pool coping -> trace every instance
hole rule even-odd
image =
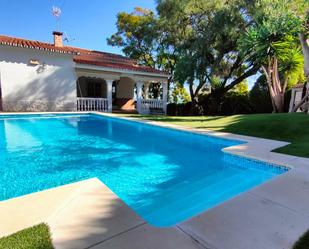
[[[67,189],[73,188],[71,183],[59,187],[15,198],[0,202],[0,217],[8,216],[11,210],[16,210],[16,202],[29,205],[29,202],[41,204],[45,198],[49,199],[49,203],[54,203],[48,196],[64,192],[62,200],[52,213],[44,214],[38,218],[25,222],[24,226],[36,224],[40,219],[50,224],[52,232],[55,236],[54,241],[56,248],[102,248],[109,244],[114,246],[124,242],[126,238],[132,236],[142,243],[146,243],[143,239],[145,235],[150,236],[148,242],[155,248],[160,248],[158,240],[152,240],[152,236],[160,234],[171,241],[175,240],[174,249],[179,240],[179,249],[183,244],[190,248],[229,248],[249,248],[261,248],[261,244],[265,248],[265,243],[272,248],[288,248],[309,226],[305,228],[309,221],[309,201],[303,199],[308,194],[309,172],[309,159],[272,152],[272,150],[290,144],[285,142],[221,132],[185,127],[173,124],[169,124],[157,121],[142,120],[130,117],[124,117],[118,114],[113,114],[94,112],[82,112],[84,114],[93,113],[99,115],[133,121],[205,135],[247,142],[242,144],[225,148],[224,152],[291,168],[291,170],[233,198],[169,229],[154,228],[144,222],[114,194],[101,182],[96,178],[78,182],[73,184],[78,190],[64,198]],[[97,188],[100,193],[109,193],[117,202],[122,203],[123,212],[128,213],[133,217],[134,222],[126,227],[107,238],[101,240],[97,238],[87,241],[88,245],[75,237],[70,233],[63,233],[64,227],[55,222],[55,216],[59,220],[59,215],[67,209],[78,210],[76,206],[81,205],[77,200],[83,200],[87,197],[79,185]],[[262,229],[256,229],[255,236],[244,239],[243,234],[246,226],[253,230],[254,225],[245,223],[242,228],[232,232],[227,230],[226,226],[237,227],[237,222],[228,217],[224,221],[219,219],[235,207],[242,208],[251,205],[251,202],[261,206],[257,214],[251,214],[247,209],[243,211],[248,213],[248,220],[255,216],[268,216],[267,209],[276,210],[281,216],[272,223],[286,224],[286,229],[280,230],[280,237],[284,234],[287,239],[274,243],[271,238],[266,239],[262,237],[255,245],[251,243],[261,236]],[[81,112],[45,112],[43,113],[3,113],[4,115],[51,114],[81,114]],[[269,227],[263,226],[263,230],[268,230],[276,238],[278,231],[270,229],[275,225],[270,223]],[[23,210],[22,216],[33,216],[33,205],[31,209]],[[60,221],[66,220],[68,224],[72,221],[66,217],[67,213]],[[282,195],[282,191],[293,191],[288,195]],[[218,237],[218,233],[225,234],[224,239]],[[287,221],[283,217],[294,217]],[[293,220],[298,220],[297,224],[291,224]],[[79,237],[83,236],[84,231],[80,231]],[[70,206],[75,199],[75,207]],[[4,205],[7,212],[2,212]],[[115,223],[120,222],[115,217]],[[113,221],[108,225],[113,227]],[[295,205],[298,201],[303,204]],[[86,204],[88,201],[79,201]],[[292,225],[296,231],[291,230]],[[90,202],[96,202],[92,198]],[[85,215],[81,211],[80,216]],[[242,214],[238,214],[242,218]]]

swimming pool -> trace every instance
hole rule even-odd
[[[171,226],[221,203],[286,171],[285,167],[279,167],[261,162],[247,159],[222,152],[222,148],[243,143],[239,141],[228,140],[155,126],[151,125],[93,114],[70,115],[28,115],[0,116],[0,201],[50,188],[94,177],[98,178],[125,202],[148,222],[156,226]]]

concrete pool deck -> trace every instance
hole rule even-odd
[[[95,178],[0,202],[0,237],[42,222],[48,223],[51,229],[54,244],[56,249],[71,249],[88,248],[101,249],[105,248],[118,249],[167,249],[171,248],[184,249],[194,248],[233,249],[290,248],[302,233],[309,229],[309,159],[275,153],[270,151],[288,143],[277,141],[204,130],[187,128],[169,124],[157,122],[136,120],[141,122],[210,135],[245,141],[248,143],[226,148],[226,152],[253,158],[290,167],[290,171],[275,178],[184,222],[169,228],[156,228],[149,225],[125,204],[99,180]],[[108,114],[108,116],[119,117],[116,115]]]

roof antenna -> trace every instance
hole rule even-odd
[[[52,15],[56,18],[57,28],[56,26],[58,32],[59,30],[60,32],[60,19],[61,13],[62,13],[60,8],[59,7],[53,6],[52,9]]]
[[[64,36],[63,41],[64,41],[68,43],[75,40],[75,38],[70,38],[66,32],[65,30],[64,32]]]

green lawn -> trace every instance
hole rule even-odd
[[[28,228],[18,232],[6,237],[0,238],[0,248],[7,249],[54,249],[53,245],[52,244],[49,230],[48,226],[45,224],[39,224],[39,225]]]
[[[186,126],[197,128],[202,128],[239,134],[272,139],[290,142],[292,143],[289,145],[275,150],[276,152],[299,156],[305,157],[309,157],[309,114],[297,113],[290,114],[284,113],[286,114],[259,114],[243,115],[225,116],[227,117],[219,116],[200,116],[190,117],[154,116],[132,115],[124,115],[129,116],[137,117],[144,119],[165,122]]]

